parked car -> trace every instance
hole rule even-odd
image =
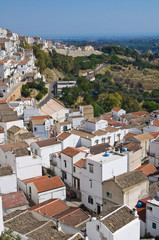
[[[76,194],[77,193],[72,190],[68,189],[67,188],[66,193],[67,198],[68,198],[72,199],[77,197]]]

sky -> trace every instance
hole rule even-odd
[[[25,0],[0,0],[0,27],[9,29],[14,32],[30,36],[44,36],[49,37],[72,36],[76,37],[81,36],[120,36],[124,35],[128,36],[141,35],[159,35],[159,16],[158,12],[159,8],[159,0]]]

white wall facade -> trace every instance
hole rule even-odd
[[[54,153],[59,152],[62,150],[61,147],[61,143],[48,146],[44,147],[39,147],[37,143],[35,142],[31,144],[31,148],[33,155],[37,156],[36,155],[36,151],[37,151],[37,155],[41,158],[42,164],[42,166],[46,168],[50,168],[50,155]]]
[[[103,198],[102,191],[103,193],[102,186],[102,182],[109,179],[119,175],[123,173],[127,172],[128,168],[127,163],[127,156],[119,156],[116,160],[104,163],[100,163],[100,157],[97,156],[97,157],[99,161],[94,161],[90,159],[89,160],[89,155],[86,159],[86,168],[82,168],[81,170],[80,179],[81,187],[82,203],[87,207],[93,211],[97,212],[97,209],[100,204],[101,209],[102,211]],[[90,195],[93,199],[93,204],[88,202],[88,198]],[[89,170],[89,165],[93,166],[93,172],[92,174]]]
[[[16,192],[17,190],[17,180],[15,172],[14,174],[5,176],[1,176],[0,179],[0,193],[2,194],[6,194],[12,192]]]
[[[87,231],[88,239],[93,240],[100,240],[104,239],[111,240],[139,240],[140,238],[140,222],[138,218],[137,218],[118,230],[114,233],[111,232],[103,223],[98,220],[94,220],[96,221],[86,223],[86,227]],[[98,229],[97,226],[99,226],[99,230],[96,229]]]
[[[54,189],[47,191],[39,193],[38,192],[34,184],[32,183],[28,183],[27,186],[27,191],[29,194],[29,187],[31,187],[31,199],[37,204],[41,203],[50,199],[57,198],[58,198],[64,201],[66,200],[66,187],[62,187],[60,188]]]
[[[159,234],[159,204],[156,204],[156,205],[152,203],[151,205],[150,201],[147,201],[146,206],[146,227],[147,233],[148,231],[151,235],[156,236],[158,236]],[[156,229],[152,226],[155,224],[156,224]],[[152,210],[149,210],[150,209]]]
[[[4,167],[10,165],[13,169],[15,172],[18,179],[23,180],[36,177],[38,176],[42,176],[42,165],[40,157],[36,156],[37,157],[34,157],[31,155],[24,156],[20,157],[16,157],[13,153],[9,151],[4,153],[0,148],[0,162],[3,168]]]

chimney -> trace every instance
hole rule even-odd
[[[57,223],[57,230],[60,231],[62,230],[60,221],[58,219],[56,225]]]
[[[137,209],[135,208],[133,208],[132,213],[134,216],[138,216],[137,211]]]

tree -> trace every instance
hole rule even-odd
[[[155,110],[159,109],[159,103],[158,103],[151,101],[145,101],[142,106],[146,111],[151,112],[154,110]]]
[[[14,235],[12,230],[10,229],[5,231],[4,231],[0,237],[1,240],[21,240],[21,237],[18,235]]]

